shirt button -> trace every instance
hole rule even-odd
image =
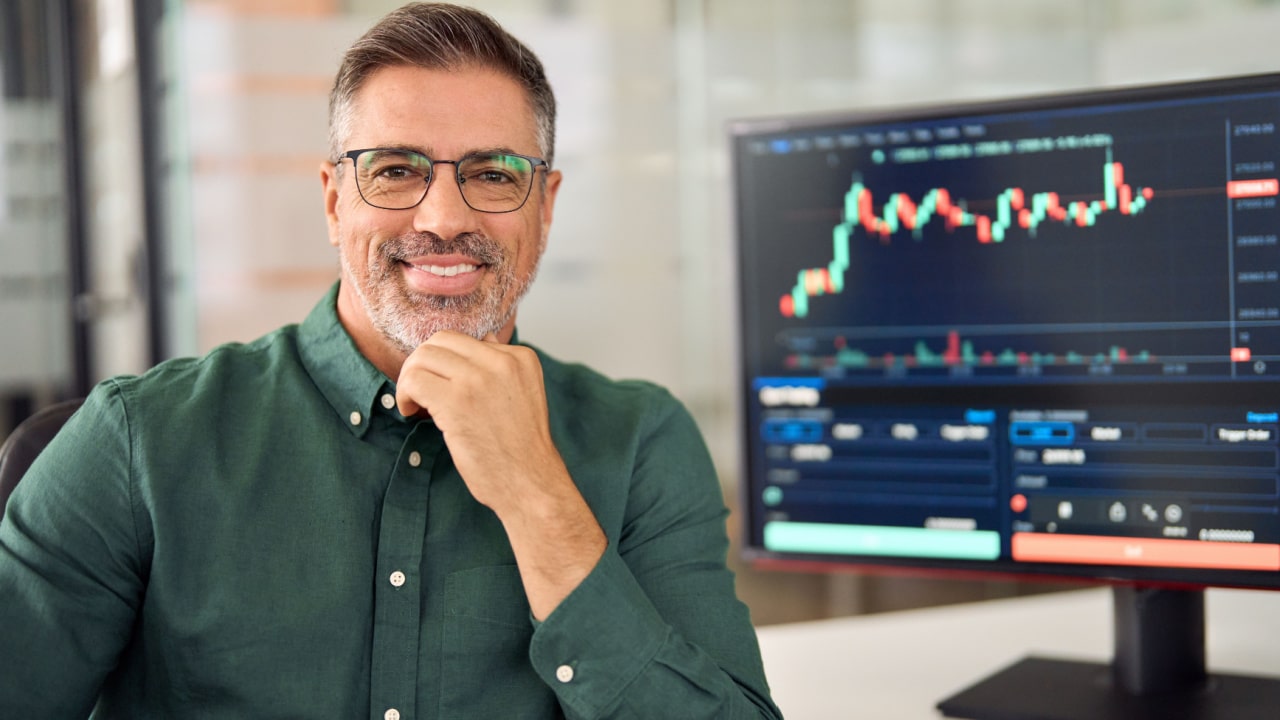
[[[396,403],[394,396],[389,393],[386,393],[382,395],[380,400],[383,407],[389,410],[395,407]]]
[[[400,720],[401,715],[397,709],[392,708],[385,711],[384,716],[384,720]]]
[[[353,411],[350,415],[350,420],[351,424],[356,426],[360,425],[362,421],[362,417],[361,413],[357,411]]]
[[[406,580],[406,577],[403,572],[397,570],[392,573],[389,578],[390,583],[395,587],[399,587],[403,586]]]
[[[408,459],[410,465],[415,468],[421,466],[422,458],[419,452],[415,451],[412,451],[409,456]]]
[[[556,678],[562,683],[567,683],[573,680],[574,675],[574,671],[572,667],[568,665],[561,665],[556,670]]]

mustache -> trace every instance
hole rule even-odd
[[[449,240],[444,239],[435,233],[423,232],[405,234],[385,241],[380,247],[378,253],[388,262],[402,262],[412,258],[428,255],[460,254],[474,259],[482,264],[498,267],[504,263],[506,257],[501,245],[481,233],[463,233]]]

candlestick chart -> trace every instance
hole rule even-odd
[[[854,181],[845,198],[842,221],[832,230],[833,259],[826,266],[800,270],[794,287],[779,300],[779,309],[784,317],[805,317],[808,313],[809,297],[842,292],[849,263],[849,243],[856,228],[885,243],[902,230],[910,231],[917,240],[930,222],[939,221],[949,234],[960,228],[973,228],[975,239],[981,243],[1003,242],[1015,224],[1033,238],[1040,224],[1049,221],[1091,228],[1101,213],[1113,210],[1124,216],[1140,213],[1155,193],[1151,187],[1135,188],[1124,181],[1124,166],[1111,160],[1108,147],[1108,161],[1102,165],[1101,197],[1090,201],[1078,200],[1064,203],[1058,192],[1044,191],[1028,195],[1021,187],[1008,187],[995,200],[996,211],[993,216],[966,211],[964,204],[953,201],[951,192],[945,188],[931,188],[918,202],[905,193],[892,193],[876,213],[872,191],[860,180]]]
[[[1269,373],[1268,359],[1280,359],[1280,254],[1276,239],[1277,196],[1275,132],[1243,133],[1250,124],[1203,107],[1203,123],[1164,128],[1157,110],[1104,117],[1085,115],[1027,122],[988,117],[948,133],[947,121],[890,128],[824,129],[824,134],[763,141],[743,153],[752,175],[739,183],[753,196],[739,216],[746,237],[744,279],[761,357],[770,346],[778,369],[872,377],[959,369],[1033,377],[1071,375],[1104,380],[1114,369],[1151,375]]]

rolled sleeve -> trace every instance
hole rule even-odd
[[[530,649],[530,657],[537,673],[557,694],[570,717],[591,718],[605,717],[610,709],[618,703],[619,697],[653,661],[670,630],[614,549],[609,548],[593,571],[536,630]]]
[[[770,699],[748,610],[735,596],[733,574],[724,564],[728,546],[725,523],[727,511],[713,465],[692,418],[680,404],[663,392],[656,396],[633,468],[626,519],[593,571],[541,624],[536,623],[529,656],[536,673],[555,693],[567,717],[579,720],[638,718],[780,718]]]
[[[569,719],[628,718],[779,718],[762,687],[763,678],[738,665],[747,658],[714,659],[701,647],[690,642],[662,618],[623,560],[611,548],[584,582],[536,629],[529,653],[536,672],[557,695]],[[732,608],[725,608],[729,617],[711,614],[701,617],[710,632],[733,633]],[[733,669],[745,670],[740,678],[734,678]]]

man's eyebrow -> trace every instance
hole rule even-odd
[[[418,146],[405,144],[374,145],[377,150],[397,152],[414,152],[425,156],[433,160],[450,158],[438,158],[434,155],[429,147]],[[494,146],[474,148],[467,151],[458,158],[480,155],[510,155],[521,154],[508,146]]]
[[[502,147],[497,147],[479,148],[468,151],[465,156],[480,155],[509,155],[520,154],[509,147],[504,146]]]
[[[390,152],[412,152],[431,157],[429,149],[416,146],[400,144],[378,144],[371,147],[371,149]]]

